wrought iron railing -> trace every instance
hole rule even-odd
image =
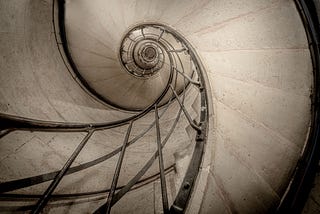
[[[60,170],[25,178],[8,181],[0,183],[0,200],[13,200],[29,198],[38,200],[35,205],[23,207],[24,210],[32,210],[32,213],[40,213],[51,199],[62,200],[70,198],[91,197],[108,193],[105,203],[93,212],[98,213],[109,213],[113,206],[129,191],[160,178],[163,208],[164,213],[184,213],[188,204],[201,163],[208,127],[208,100],[203,67],[193,48],[180,34],[170,27],[156,23],[145,23],[135,27],[123,38],[134,46],[138,42],[147,41],[136,57],[146,57],[137,65],[132,64],[135,59],[130,59],[132,55],[130,48],[126,50],[123,45],[119,53],[131,53],[127,56],[119,55],[125,68],[132,75],[144,78],[160,73],[163,67],[155,65],[155,55],[163,55],[159,59],[164,61],[156,63],[165,64],[169,69],[165,72],[170,72],[168,81],[161,94],[156,101],[134,115],[124,119],[106,123],[78,123],[45,121],[5,114],[0,113],[0,139],[15,131],[64,132],[79,132],[87,133]],[[171,207],[169,207],[165,175],[174,169],[174,165],[165,168],[162,151],[172,134],[176,129],[182,112],[196,133],[194,141],[194,148],[189,165],[179,190]],[[94,166],[99,163],[106,161],[117,154],[119,156],[110,188],[97,191],[69,194],[53,194],[59,184],[63,177]],[[157,150],[145,164],[127,184],[122,186],[117,185],[126,149],[140,139],[154,127],[156,128],[156,138]],[[111,152],[88,162],[75,166],[71,166],[88,141],[97,131],[116,128],[120,126],[128,126],[122,145]],[[185,101],[187,88],[195,87],[200,96],[200,103],[198,111],[199,117],[198,122],[192,117],[188,110],[190,106],[186,106]],[[167,134],[163,136],[161,132],[159,119],[165,114],[175,101],[179,107],[176,112],[176,117]],[[138,120],[148,115],[153,113],[155,118],[148,127],[129,141],[132,128]],[[51,181],[50,185],[42,195],[30,194],[15,194],[9,192],[36,185],[47,181]],[[142,178],[158,157],[159,164],[159,173],[143,179]],[[189,70],[185,70],[185,66],[181,59],[181,55],[188,58],[190,63]],[[163,100],[169,94],[169,99]],[[180,77],[183,84],[179,84]],[[60,10],[65,7],[60,5]],[[65,4],[61,0],[59,4]],[[60,14],[65,12],[59,10]],[[166,39],[170,37],[171,41]]]

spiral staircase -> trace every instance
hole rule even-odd
[[[143,1],[105,0],[0,0],[0,40],[0,155],[0,212],[7,213],[289,213],[300,212],[310,190],[319,156],[318,133],[319,23],[315,1],[294,0],[236,0]]]

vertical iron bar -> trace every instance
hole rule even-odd
[[[159,41],[161,38],[164,32],[164,29],[160,29],[162,30],[157,40],[159,43]]]
[[[130,39],[130,36],[126,37],[133,42],[135,42],[135,39],[134,41],[131,37]]]
[[[89,139],[92,135],[94,131],[95,130],[90,130],[85,137],[81,142],[76,149],[72,154],[63,167],[59,172],[51,183],[50,185],[42,196],[38,201],[36,205],[34,210],[32,212],[33,214],[37,214],[41,212],[48,202],[51,196],[51,195],[66,173],[80,152],[88,141]]]
[[[115,192],[117,186],[118,180],[120,173],[121,168],[124,157],[125,152],[129,138],[133,122],[134,121],[131,121],[127,130],[127,131],[123,144],[119,157],[116,167],[112,182],[109,194],[107,200],[107,201],[103,207],[103,208],[104,209],[99,211],[105,213],[109,214],[111,210],[111,202]]]
[[[175,70],[183,76],[191,83],[199,87],[201,86],[200,82],[192,80],[191,78],[184,73],[180,71],[176,68],[174,67]]]
[[[159,157],[159,165],[160,173],[161,189],[162,197],[163,209],[164,213],[168,213],[169,211],[168,199],[167,194],[166,182],[165,178],[164,169],[164,165],[162,151],[161,139],[159,121],[158,112],[157,103],[155,106],[155,114],[156,128],[157,138],[157,142]]]
[[[184,106],[181,102],[176,92],[171,84],[170,83],[170,87],[177,100],[185,115],[190,124],[193,128],[199,132],[201,132],[201,127],[200,127],[194,123],[191,117],[187,111]]]
[[[144,28],[141,28],[141,32],[143,36],[144,40],[145,39]]]

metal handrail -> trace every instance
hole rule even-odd
[[[53,179],[59,172],[60,171],[55,171],[53,172],[47,173],[39,175],[21,179],[4,182],[0,183],[0,193],[5,192],[12,191],[18,189],[27,187],[42,183]],[[122,146],[121,146],[109,153],[103,156],[88,162],[70,168],[66,174],[67,175],[83,170],[96,165],[105,161],[111,158],[120,152],[122,148]],[[147,128],[131,140],[128,142],[127,146],[129,146],[135,143],[136,142],[146,134],[155,125],[155,121],[153,121]],[[172,100],[172,97],[164,110],[160,115],[160,119],[162,117],[167,110]]]
[[[104,195],[109,192],[110,192],[110,188],[109,188],[101,190],[87,192],[71,193],[52,194],[50,197],[56,201],[59,200],[67,200],[75,198],[80,198],[84,197],[87,198],[91,197],[95,197],[102,194]],[[22,194],[14,193],[2,193],[0,196],[1,200],[5,201],[6,200],[14,199],[15,201],[19,200],[32,199],[37,199],[43,196],[39,194],[26,194],[20,193]],[[135,184],[130,190],[138,189],[139,188],[156,180],[160,178],[160,172],[158,172],[148,177],[141,179],[135,183]],[[175,170],[175,164],[173,164],[166,168],[165,169],[165,174],[167,174]],[[121,186],[117,186],[116,190],[120,190],[125,186],[123,185]]]

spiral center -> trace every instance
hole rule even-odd
[[[148,78],[152,76],[161,70],[163,66],[166,59],[165,53],[163,45],[159,41],[159,36],[151,33],[142,33],[142,30],[139,28],[135,28],[126,34],[123,40],[121,45],[120,58],[122,63],[127,71],[131,74],[137,77]],[[147,31],[150,27],[144,26],[144,29]]]
[[[145,49],[143,53],[143,56],[146,61],[150,61],[154,60],[154,59],[156,56],[156,50],[152,47],[149,47],[145,48]]]
[[[154,68],[153,69],[159,64],[159,52],[162,52],[160,47],[154,41],[144,40],[139,42],[138,42],[134,49],[134,56],[133,54],[134,61],[139,68],[144,69],[144,71]]]

